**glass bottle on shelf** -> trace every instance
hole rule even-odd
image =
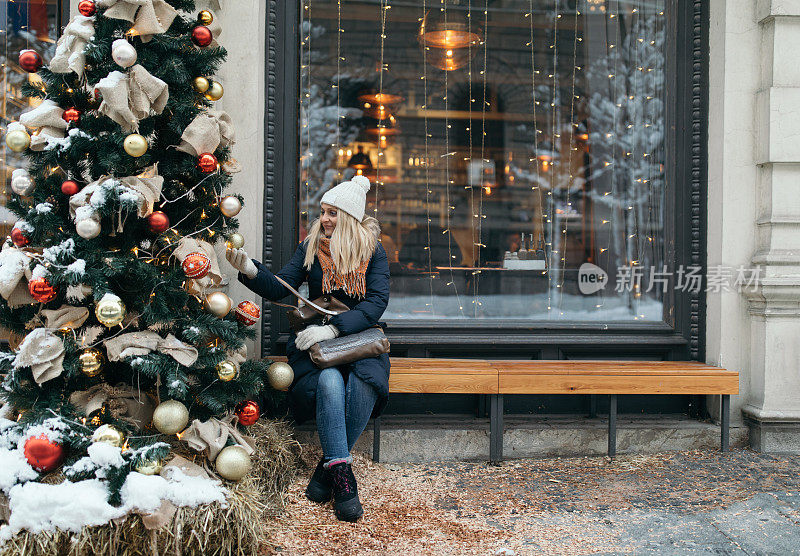
[[[537,258],[536,249],[534,245],[534,234],[530,232],[529,237],[529,241],[527,247],[527,257],[529,260],[533,260]]]
[[[520,233],[520,241],[518,253],[518,260],[528,260],[528,251],[526,248],[526,234],[524,231]]]
[[[539,239],[536,251],[536,259],[544,260],[546,258],[544,241],[541,235],[540,234]]]

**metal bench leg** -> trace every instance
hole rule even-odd
[[[729,432],[730,410],[730,395],[721,395],[721,451],[725,452],[729,451]]]
[[[381,417],[375,417],[373,425],[373,462],[379,462],[380,452],[380,425]]]
[[[596,418],[597,412],[597,398],[595,394],[589,394],[589,418]]]
[[[608,441],[608,456],[613,457],[616,455],[616,430],[617,408],[617,395],[611,393],[609,403]]]
[[[500,462],[503,458],[503,408],[503,394],[492,394],[490,401],[490,461],[495,464]]]

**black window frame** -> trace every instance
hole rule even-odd
[[[703,360],[705,356],[705,281],[699,292],[670,290],[672,300],[669,323],[637,323],[535,322],[524,320],[485,321],[417,320],[389,321],[388,335],[392,343],[393,356],[487,357],[487,348],[495,358],[547,359],[629,357],[654,360]],[[666,0],[668,47],[666,89],[668,134],[666,138],[668,195],[667,204],[667,264],[700,267],[703,276],[707,267],[706,253],[708,54],[708,3],[701,0]],[[297,181],[299,99],[299,2],[266,1],[266,80],[263,259],[274,271],[279,269],[293,256],[299,223]],[[262,324],[262,355],[284,354],[289,330],[284,310],[264,301]]]

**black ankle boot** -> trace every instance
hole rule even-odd
[[[333,486],[334,508],[337,519],[345,521],[355,521],[364,514],[358,495],[356,480],[352,470],[351,464],[346,462],[341,462],[330,467],[329,471],[332,479]]]
[[[305,493],[307,498],[312,501],[318,503],[325,503],[331,499],[332,487],[332,479],[330,471],[323,467],[324,459],[320,459],[307,487]]]

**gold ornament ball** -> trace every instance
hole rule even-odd
[[[230,312],[232,305],[232,301],[229,296],[222,292],[213,292],[206,297],[206,306],[209,312],[220,318],[224,317]]]
[[[226,382],[232,381],[238,377],[239,371],[238,367],[235,362],[228,360],[224,360],[216,366],[217,375],[221,381]]]
[[[252,463],[250,457],[244,448],[238,445],[226,446],[217,456],[215,463],[216,470],[221,477],[233,481],[238,481],[244,477],[250,470]]]
[[[208,79],[204,77],[198,77],[194,79],[193,85],[196,91],[200,93],[205,93],[210,88],[210,83]]]
[[[92,436],[92,442],[99,442],[109,444],[116,447],[122,447],[125,441],[125,437],[122,431],[111,425],[105,424],[96,429]]]
[[[89,377],[95,377],[101,373],[104,365],[105,358],[101,351],[93,348],[89,348],[82,351],[79,357],[80,366],[82,373]]]
[[[124,141],[124,149],[126,153],[133,157],[140,157],[146,153],[148,149],[148,143],[145,137],[139,134],[129,134]]]
[[[208,10],[201,10],[198,15],[198,22],[205,26],[212,25],[214,18],[212,13]]]
[[[212,81],[208,89],[205,94],[205,98],[211,101],[218,101],[223,97],[224,93],[224,89],[222,85],[216,81]]]
[[[105,295],[98,303],[95,310],[96,317],[100,323],[109,328],[120,324],[124,319],[126,315],[126,308],[124,302],[118,297],[114,295]]]
[[[169,435],[178,433],[184,430],[188,424],[189,416],[188,410],[184,404],[176,400],[168,400],[158,405],[153,414],[153,425],[160,433]]]
[[[20,129],[16,129],[7,133],[5,141],[8,148],[15,152],[23,152],[30,146],[31,140],[31,136],[24,130]]]
[[[137,472],[144,475],[155,475],[159,474],[163,467],[163,461],[159,459],[154,459],[152,460],[145,460],[136,465],[135,470]]]
[[[293,382],[294,376],[293,369],[288,363],[282,362],[275,362],[269,366],[267,373],[268,380],[271,386],[276,390],[287,391]]]
[[[245,241],[242,235],[238,233],[233,233],[228,237],[227,244],[231,249],[235,249],[244,247]]]
[[[231,196],[225,196],[220,202],[220,209],[223,215],[230,218],[236,216],[241,211],[242,207],[241,201],[237,197]]]

